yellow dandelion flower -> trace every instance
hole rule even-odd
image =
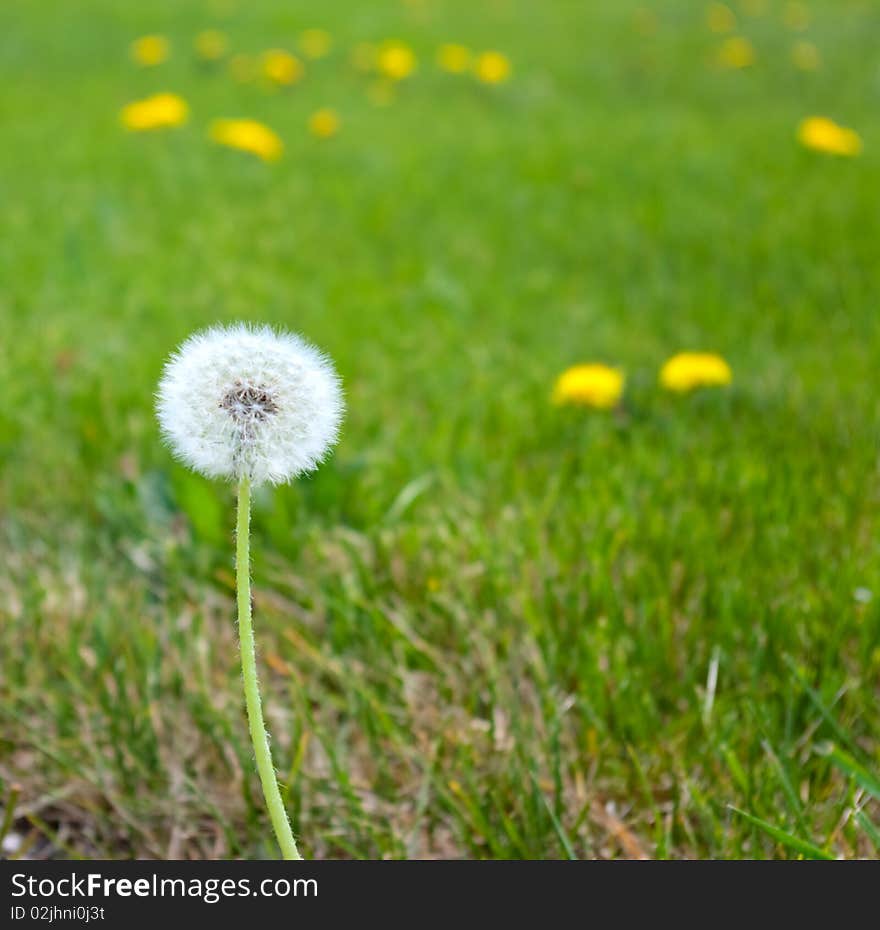
[[[801,40],[794,44],[792,48],[791,55],[792,62],[797,69],[804,71],[814,71],[819,69],[821,65],[821,56],[819,50],[812,42]]]
[[[586,406],[598,409],[611,409],[618,405],[623,394],[624,378],[622,371],[602,364],[581,364],[569,368],[560,375],[555,384],[552,397],[553,403],[557,405],[567,405]]]
[[[209,29],[198,33],[194,41],[194,49],[197,56],[200,60],[211,62],[220,60],[226,55],[229,45],[227,35],[215,29]]]
[[[394,81],[386,78],[381,78],[371,82],[367,89],[367,97],[371,104],[377,107],[385,107],[391,105],[395,98],[396,90]]]
[[[213,141],[219,144],[253,154],[265,161],[277,161],[283,153],[283,143],[276,133],[267,126],[255,120],[247,119],[220,119],[213,122],[210,129],[210,136]]]
[[[128,104],[121,110],[120,119],[125,128],[131,131],[144,131],[175,127],[188,122],[189,108],[185,100],[176,94],[168,93],[161,93]]]
[[[324,57],[330,52],[333,43],[332,36],[325,30],[316,28],[312,28],[303,31],[300,35],[298,41],[299,48],[305,56],[310,59],[318,59]]]
[[[251,56],[241,53],[232,56],[229,61],[229,70],[230,74],[234,80],[240,83],[247,83],[255,79],[257,72],[257,67],[254,60]]]
[[[322,108],[312,114],[309,119],[308,126],[310,133],[316,137],[321,138],[328,138],[336,134],[339,130],[341,123],[338,113],[334,110],[329,108]]]
[[[706,8],[706,24],[710,31],[717,34],[733,32],[737,26],[737,22],[735,14],[729,7],[722,3],[718,2],[713,2]]]
[[[718,63],[722,68],[731,69],[741,69],[749,67],[755,63],[756,53],[753,45],[748,39],[738,36],[725,39],[718,52]]]
[[[683,393],[702,387],[725,386],[732,382],[732,372],[728,363],[719,355],[712,353],[701,353],[683,352],[671,357],[662,367],[659,378],[661,385],[666,389],[674,392]]]
[[[170,54],[170,43],[165,36],[156,34],[139,37],[132,42],[130,48],[130,54],[133,61],[143,67],[152,67],[160,64],[167,60]]]
[[[350,62],[353,68],[362,73],[369,73],[375,70],[377,64],[378,52],[377,48],[373,43],[365,42],[359,42],[353,48],[350,55]]]
[[[799,126],[797,135],[800,143],[806,147],[817,151],[844,156],[855,156],[861,153],[863,146],[861,138],[855,130],[840,126],[831,119],[824,117],[815,116],[805,119]]]
[[[294,84],[302,77],[304,70],[302,63],[297,57],[284,50],[273,49],[265,52],[262,57],[262,70],[265,77],[274,84],[280,86],[288,86]]]
[[[805,4],[794,0],[786,5],[783,15],[783,21],[786,27],[794,31],[804,31],[809,27],[811,20],[811,15],[809,10]]]
[[[381,44],[378,56],[377,65],[379,70],[383,75],[392,80],[399,81],[408,77],[417,69],[417,59],[411,48],[405,44],[396,40],[389,40]]]
[[[438,66],[443,70],[453,74],[460,74],[466,72],[471,65],[472,55],[471,51],[464,45],[452,43],[446,43],[439,47],[436,58]]]
[[[511,64],[508,58],[500,52],[494,51],[487,51],[482,53],[477,57],[474,67],[475,75],[481,82],[489,84],[498,84],[504,82],[510,77],[511,70]]]

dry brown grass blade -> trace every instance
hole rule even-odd
[[[647,860],[651,858],[645,850],[637,836],[626,825],[609,807],[596,800],[591,805],[590,811],[592,820],[617,841],[627,858],[637,860]]]

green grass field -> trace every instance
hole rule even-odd
[[[269,729],[291,816],[306,857],[532,858],[880,856],[880,548],[878,252],[880,241],[880,8],[869,0],[809,0],[809,25],[780,0],[732,7],[757,59],[743,70],[714,66],[723,37],[707,28],[706,3],[575,0],[446,0],[211,3],[5,0],[0,11],[0,217],[0,397],[0,811],[7,806],[7,854],[42,857],[262,857],[276,855],[247,738],[236,643],[233,568],[234,491],[178,467],[159,440],[152,397],[166,355],[194,329],[219,321],[264,321],[300,331],[334,357],[345,383],[349,409],[339,450],[311,479],[257,495],[254,519],[255,619]],[[329,29],[335,46],[295,87],[273,93],[194,61],[192,38],[209,26],[225,31],[235,52],[289,47],[306,26]],[[549,395],[561,370],[588,360],[618,365],[628,374],[625,401],[614,413],[552,406]],[[406,41],[420,61],[388,106],[376,106],[348,57],[357,42]],[[656,386],[659,365],[685,348],[720,351],[735,371],[731,388],[674,397]],[[215,117],[254,117],[274,128],[287,148],[273,165],[210,143],[207,128]],[[449,41],[509,55],[514,73],[498,87],[438,70],[434,50]],[[122,105],[161,90],[183,95],[192,111],[186,127],[128,134],[118,122]],[[826,115],[862,134],[861,157],[835,157],[798,146],[796,127],[808,115]],[[169,36],[172,58],[147,70],[128,60],[129,42],[153,31]],[[320,106],[338,110],[342,130],[329,140],[311,137],[306,120]],[[795,41],[815,43],[821,67],[798,71],[790,57]]]

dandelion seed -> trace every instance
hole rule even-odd
[[[862,151],[863,145],[861,138],[855,130],[840,126],[831,119],[824,117],[815,116],[805,119],[799,126],[797,136],[800,143],[807,148],[824,153],[850,157],[859,155]]]
[[[718,62],[721,67],[733,70],[747,68],[754,64],[756,57],[755,49],[750,41],[746,38],[737,36],[726,39],[722,44],[718,54]]]
[[[340,383],[328,358],[296,335],[240,325],[210,329],[189,338],[166,365],[157,392],[157,413],[164,438],[178,458],[203,475],[238,480],[236,573],[240,650],[246,707],[257,768],[271,821],[284,859],[301,859],[278,785],[264,722],[258,681],[250,591],[250,495],[253,484],[287,481],[316,467],[336,440],[343,407]]]
[[[289,86],[300,80],[304,72],[303,66],[300,60],[288,52],[280,49],[273,49],[264,53],[262,57],[262,68],[264,76],[272,83],[279,86]]]
[[[283,143],[277,134],[267,126],[255,120],[247,119],[220,119],[213,122],[210,129],[210,136],[216,143],[255,155],[267,162],[277,161],[283,154]]]
[[[702,353],[684,352],[671,357],[662,367],[659,378],[661,385],[666,389],[680,394],[702,387],[717,387],[729,385],[732,381],[732,372],[728,363],[719,355],[712,353]]]
[[[512,70],[510,61],[505,55],[496,51],[487,51],[482,53],[477,57],[474,67],[475,76],[482,82],[489,84],[497,84],[502,83],[509,79]]]
[[[130,47],[130,54],[133,61],[143,67],[154,67],[166,61],[170,55],[170,44],[167,38],[161,35],[145,35],[134,40]]]
[[[125,128],[131,131],[148,131],[176,127],[186,123],[189,115],[189,108],[185,100],[176,94],[168,93],[161,93],[126,105],[121,111],[120,119]]]
[[[437,52],[437,64],[443,70],[452,74],[461,74],[466,72],[471,66],[473,56],[470,50],[464,45],[452,43],[447,43],[440,46]]]
[[[328,108],[322,108],[311,115],[309,119],[308,126],[310,133],[316,137],[321,138],[329,138],[336,134],[339,130],[341,122],[339,116],[335,110]]]
[[[326,56],[330,52],[333,43],[332,36],[325,29],[312,28],[303,31],[299,37],[298,44],[301,51],[307,58],[314,59],[319,59]]]
[[[388,40],[380,45],[377,62],[378,70],[389,79],[396,81],[400,81],[410,76],[417,69],[417,59],[411,48],[402,42],[395,40]]]
[[[560,375],[555,384],[552,397],[553,403],[560,406],[567,405],[592,407],[598,409],[611,409],[617,406],[622,398],[624,386],[624,375],[620,370],[603,364],[581,364],[569,368]]]
[[[214,62],[220,60],[226,55],[229,45],[227,36],[220,31],[211,29],[200,32],[194,40],[194,49],[198,58],[207,62]]]

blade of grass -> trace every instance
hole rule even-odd
[[[578,857],[568,836],[553,809],[553,807],[539,785],[534,773],[530,773],[534,790],[541,799],[550,819],[559,840],[565,852],[568,859],[572,861],[577,861]]]
[[[851,777],[876,800],[880,800],[880,781],[853,757],[833,744],[827,744],[817,749],[821,754],[827,756],[836,767]]]
[[[849,736],[836,720],[818,692],[808,684],[803,674],[794,661],[787,655],[784,660],[809,698],[840,742],[851,748],[855,748]]]
[[[10,831],[14,818],[14,814],[21,791],[20,785],[14,784],[10,786],[7,798],[5,812],[2,824],[0,827],[0,844],[3,841]]]
[[[835,856],[804,840],[762,819],[748,813],[730,804],[729,808],[757,827],[783,845],[813,859],[826,860],[835,860]]]
[[[880,830],[862,810],[855,813],[855,820],[869,838],[876,850],[880,850]]]

